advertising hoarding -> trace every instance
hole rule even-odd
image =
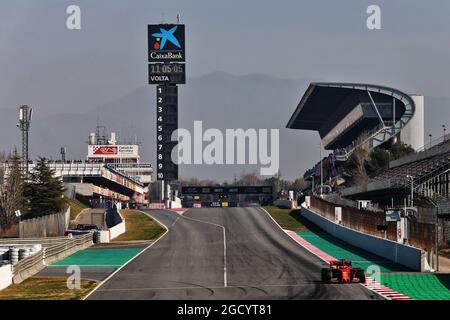
[[[106,158],[111,157],[111,158],[118,157],[139,157],[139,145],[88,145],[88,157],[102,157]]]
[[[152,63],[163,62],[185,62],[185,25],[167,24],[160,24],[158,25],[148,25],[148,62]]]

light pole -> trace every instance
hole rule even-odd
[[[411,180],[411,196],[410,194],[411,200],[410,199],[411,204],[411,207],[413,207],[413,203],[414,191],[414,177],[410,175],[407,175],[406,177]]]
[[[432,134],[429,134],[430,145],[429,148],[431,148],[432,142]]]
[[[445,142],[446,136],[446,125],[444,124],[442,125],[443,129],[443,142]]]

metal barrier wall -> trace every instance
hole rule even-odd
[[[337,205],[315,197],[310,197],[310,206],[317,212],[333,221],[334,221],[335,207],[342,207],[342,224],[347,227],[364,233],[384,238],[384,232],[377,230],[377,226],[385,224],[384,212],[376,212],[364,210],[359,210],[355,208],[351,207]],[[414,246],[429,251],[433,251],[435,247],[435,226],[433,225],[416,221],[408,221],[408,225],[409,243]],[[397,240],[396,222],[388,222],[387,239],[395,241]]]
[[[71,239],[67,237],[27,239],[6,239],[9,240],[8,244],[34,244],[38,243],[42,244],[43,249],[37,253],[20,261],[12,266],[13,280],[14,283],[19,283],[38,272],[48,265],[64,258],[78,251],[93,245],[93,233],[88,233],[80,236],[75,236]],[[2,240],[5,244],[8,242]]]
[[[332,219],[324,217],[318,213],[314,212],[312,208],[308,209],[302,206],[301,212],[304,217],[321,228],[328,233],[341,240],[360,248],[410,268],[417,271],[422,271],[422,256],[425,252],[417,248],[405,245],[392,241],[354,230],[344,226],[334,223],[334,214]]]

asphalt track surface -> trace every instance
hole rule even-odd
[[[203,209],[191,209],[183,215],[163,210],[154,210],[146,212],[165,225],[169,230],[161,239],[99,286],[88,298],[89,300],[160,299],[255,299],[378,299],[379,296],[358,284],[323,284],[320,280],[320,269],[325,263],[301,247],[280,229],[268,215],[260,208],[205,208]]]

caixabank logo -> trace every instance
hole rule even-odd
[[[185,25],[161,24],[163,25],[148,25],[148,32],[149,62],[185,62]]]

